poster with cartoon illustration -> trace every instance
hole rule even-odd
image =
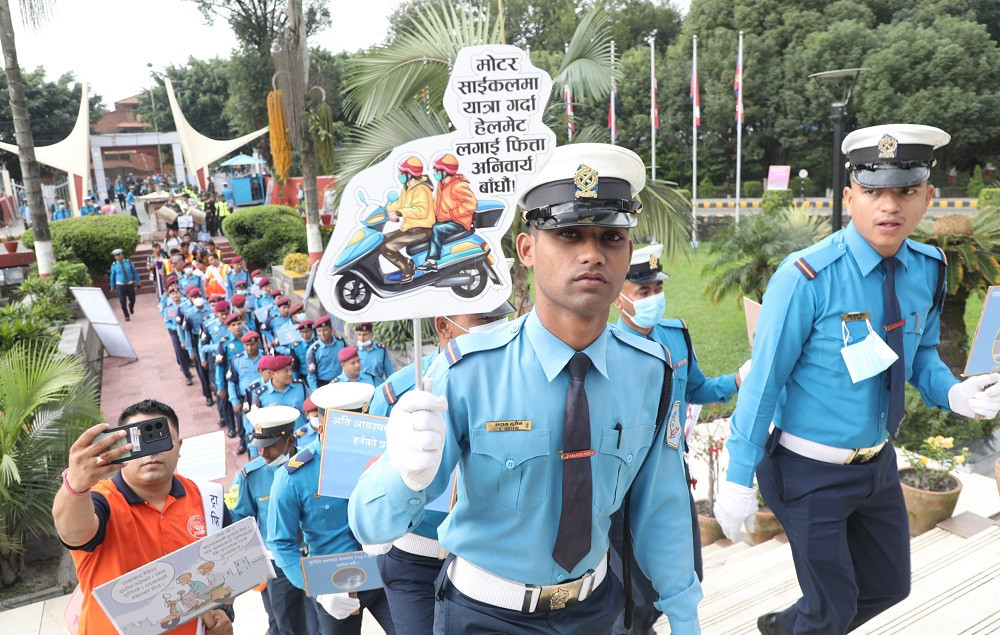
[[[513,220],[519,196],[546,163],[555,144],[555,136],[542,120],[552,87],[548,74],[532,65],[526,52],[512,46],[495,45],[464,48],[459,52],[443,101],[454,131],[448,134],[420,139],[395,148],[383,161],[361,172],[347,184],[340,205],[335,230],[321,260],[315,282],[316,292],[326,310],[350,322],[373,321],[490,311],[511,295],[510,276],[500,242]]]
[[[378,568],[376,557],[368,555],[362,551],[340,554],[303,557],[300,561],[302,569],[306,595],[310,597],[332,593],[357,592],[381,588],[383,584]]]
[[[1000,371],[1000,286],[991,286],[987,290],[981,315],[976,330],[963,376],[966,377]]]
[[[94,596],[120,634],[127,635],[157,635],[194,619],[221,604],[230,603],[237,596],[274,577],[275,573],[254,519],[246,518],[94,589]]]
[[[347,499],[363,473],[370,463],[386,450],[386,425],[389,418],[359,413],[331,409],[326,411],[324,425],[319,484],[319,495]],[[451,489],[449,488],[437,499],[428,502],[426,508],[433,511],[450,512]]]

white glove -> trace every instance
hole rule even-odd
[[[752,359],[748,359],[739,369],[737,372],[737,376],[739,379],[740,386],[746,379],[751,369],[751,365]]]
[[[987,420],[995,418],[1000,408],[1000,374],[992,373],[984,375],[977,375],[969,378],[951,388],[948,395],[950,409],[956,413],[968,417],[980,416]]]
[[[757,496],[755,490],[729,481],[723,481],[713,509],[715,516],[727,538],[735,542],[742,540],[749,541],[749,537],[744,531],[744,525],[747,532],[753,532],[756,514],[758,510]]]
[[[415,491],[422,491],[431,483],[440,465],[443,450],[446,426],[442,413],[447,410],[446,398],[423,390],[413,390],[404,394],[395,405],[390,415],[386,431],[387,441],[386,450],[392,466],[401,477],[405,485]]]
[[[342,620],[348,618],[356,611],[360,611],[360,602],[358,598],[351,597],[348,593],[335,593],[331,594],[325,594],[317,596],[316,600],[328,614],[338,620]]]
[[[390,551],[392,547],[392,543],[379,543],[381,544],[362,545],[362,549],[368,556],[377,556],[382,555]]]

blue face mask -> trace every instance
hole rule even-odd
[[[632,301],[635,312],[634,316],[630,314],[622,308],[622,312],[630,318],[635,325],[641,328],[651,328],[655,326],[665,311],[665,296],[663,292],[640,299],[632,300],[623,294],[619,294]]]
[[[433,177],[436,181],[440,182],[443,178],[443,174],[439,173],[434,173]]]
[[[399,182],[404,185],[407,183],[407,176],[403,174],[399,174],[397,178],[398,178]]]

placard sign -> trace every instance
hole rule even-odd
[[[512,46],[494,45],[463,48],[457,56],[443,102],[455,132],[417,140],[394,148],[382,162],[361,172],[347,184],[338,213],[339,220],[316,273],[315,291],[326,309],[349,322],[374,321],[491,311],[510,295],[511,283],[500,242],[512,222],[518,198],[547,160],[555,144],[554,133],[543,123],[543,115],[552,87],[548,74],[532,65],[526,52]]]
[[[1000,286],[990,286],[987,291],[981,315],[976,330],[963,376],[970,376],[1000,371]]]
[[[383,583],[378,569],[376,557],[368,555],[363,551],[340,554],[304,557],[300,561],[306,593],[309,597],[333,593],[356,592],[370,590],[382,587]]]
[[[789,185],[791,166],[769,165],[767,181],[767,190],[787,190]]]

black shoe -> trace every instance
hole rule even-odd
[[[784,627],[779,618],[779,613],[769,613],[759,617],[757,621],[758,630],[765,635],[786,635],[788,632]]]
[[[437,264],[433,261],[429,261],[417,266],[418,270],[430,272],[438,270]]]
[[[187,386],[191,386],[193,383],[193,379],[191,376],[187,376],[186,379],[186,384]]]
[[[206,406],[213,406],[214,404],[214,399],[213,401],[212,397],[207,397],[206,400]]]
[[[130,321],[129,313],[128,315],[126,312],[125,317],[125,321]]]
[[[229,429],[227,432],[227,436],[230,438],[234,438],[237,437],[237,433],[235,429]]]
[[[218,423],[218,424],[220,428],[225,428],[227,425],[225,421],[220,419]]]
[[[238,447],[236,451],[236,455],[241,455],[247,452],[247,446],[243,440],[241,439]]]

